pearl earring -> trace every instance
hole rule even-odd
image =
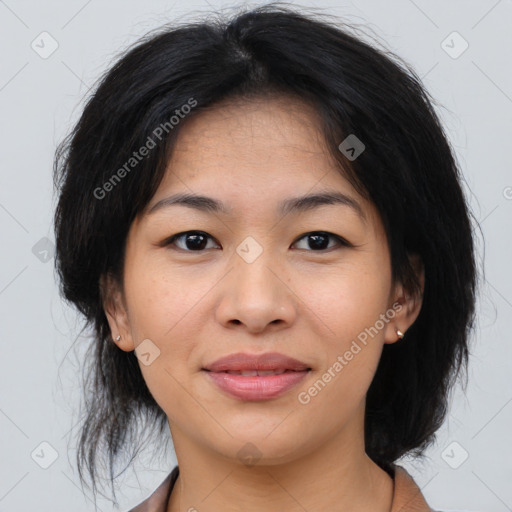
[[[115,341],[119,341],[121,339],[121,335],[118,335]]]
[[[396,331],[397,336],[401,339],[404,337],[404,333],[398,329]]]

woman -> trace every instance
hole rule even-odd
[[[142,432],[170,430],[178,464],[149,499],[133,511],[309,510],[431,511],[411,476],[394,462],[406,453],[421,454],[445,419],[448,392],[468,357],[467,340],[474,318],[476,272],[471,222],[454,156],[429,97],[414,72],[396,58],[359,40],[340,24],[272,4],[226,19],[165,28],[139,42],[105,74],[74,130],[58,151],[54,173],[60,196],[55,215],[57,262],[64,297],[76,306],[94,329],[94,355],[78,454],[80,477],[87,469],[96,494],[97,462],[106,451],[113,484],[115,460],[127,449],[140,445],[138,419],[144,419]]]

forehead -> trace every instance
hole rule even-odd
[[[299,99],[284,96],[230,100],[217,104],[186,119],[179,131],[160,189],[190,192],[186,187],[203,186],[209,189],[226,189],[228,185],[236,191],[248,193],[250,189],[293,189],[297,192],[305,192],[313,187],[324,186],[334,186],[355,193],[348,181],[341,175],[339,162],[335,162],[326,145],[321,129],[321,121],[315,109]]]
[[[179,133],[173,157],[175,164],[183,164],[185,160],[202,161],[206,166],[213,157],[216,162],[230,162],[237,161],[245,168],[258,168],[265,165],[270,166],[277,163],[296,162],[306,159],[326,160],[329,156],[320,128],[320,120],[315,110],[306,103],[295,98],[270,96],[260,98],[227,100],[195,115],[185,123]]]

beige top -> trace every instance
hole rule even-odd
[[[394,465],[394,488],[391,512],[436,512],[429,507],[422,494],[419,488],[406,470],[400,466]],[[165,512],[169,497],[179,474],[178,466],[176,466],[166,478],[152,494],[148,498],[128,512]]]

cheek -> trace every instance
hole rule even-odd
[[[149,338],[162,345],[165,340],[174,339],[185,321],[187,325],[194,322],[194,315],[189,314],[208,288],[208,283],[203,280],[191,279],[187,272],[183,272],[179,269],[175,269],[171,272],[165,260],[145,258],[141,255],[136,254],[127,260],[125,276],[125,290],[128,303],[129,319],[132,331],[136,333],[137,340]]]
[[[149,271],[139,274],[133,273],[128,283],[127,296],[131,297],[128,305],[130,324],[136,347],[142,340],[149,339],[155,345],[150,345],[157,355],[148,366],[139,360],[139,366],[147,386],[155,400],[168,416],[174,411],[181,410],[188,405],[187,393],[184,393],[183,386],[186,382],[192,353],[197,342],[197,336],[193,336],[195,319],[193,313],[197,299],[194,293],[186,293],[185,284],[174,280],[154,266]]]
[[[390,288],[390,274],[370,260],[359,264],[336,269],[328,274],[312,280],[304,281],[302,295],[309,310],[322,320],[329,337],[341,345],[336,348],[342,349],[345,344],[375,324],[381,314],[385,312]]]
[[[186,272],[175,271],[169,273],[169,265],[164,261],[144,259],[143,255],[133,254],[126,259],[125,286],[130,327],[135,346],[148,339],[154,344],[152,348],[157,355],[148,366],[139,361],[139,365],[147,385],[158,404],[166,411],[179,409],[184,391],[180,384],[186,382],[189,372],[197,370],[191,366],[192,356],[198,344],[198,333],[204,320],[204,309],[206,301],[200,301],[215,284],[216,279],[194,279]]]
[[[315,389],[305,390],[318,408],[334,408],[339,411],[353,411],[363,399],[373,378],[382,352],[385,322],[381,320],[381,315],[385,313],[391,277],[375,263],[367,261],[363,266],[347,268],[332,274],[331,279],[324,279],[321,286],[309,286],[309,290],[318,290],[309,294],[308,307],[321,319],[327,333],[326,337],[322,336],[325,356],[323,366],[318,373]]]

